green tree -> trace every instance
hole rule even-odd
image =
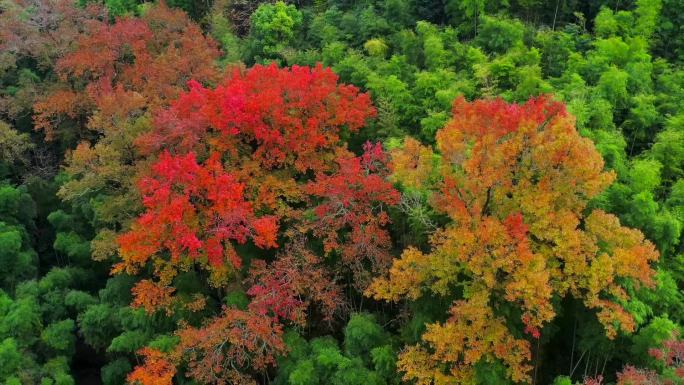
[[[293,5],[289,5],[281,1],[278,1],[272,4],[266,3],[260,5],[250,17],[251,23],[250,40],[255,57],[261,61],[278,58],[282,53],[283,49],[293,42],[302,24],[302,13]]]
[[[75,347],[76,337],[74,333],[75,329],[75,322],[71,319],[66,319],[49,325],[42,331],[41,336],[42,341],[51,348],[68,356],[73,355]]]

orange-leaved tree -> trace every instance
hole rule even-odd
[[[210,285],[223,295],[243,287],[251,300],[247,307],[228,307],[207,322],[180,326],[178,347],[164,356],[144,350],[147,364],[137,368],[131,382],[151,377],[160,366],[187,364],[187,374],[204,383],[245,383],[274,363],[274,356],[285,352],[281,331],[285,323],[304,325],[309,305],[315,305],[324,320],[330,320],[344,304],[341,286],[348,285],[364,289],[370,281],[366,271],[385,272],[391,262],[389,255],[390,242],[385,226],[389,220],[384,208],[397,202],[400,197],[386,178],[388,156],[379,145],[366,144],[362,156],[351,154],[341,137],[359,129],[375,112],[368,96],[352,86],[338,84],[336,75],[320,66],[282,69],[272,65],[230,72],[216,88],[207,88],[191,80],[190,89],[155,117],[154,129],[135,140],[140,152],[154,161],[150,168],[139,175],[138,187],[145,211],[118,240],[121,259],[113,271],[134,274],[151,270],[153,278],[140,281],[134,289],[134,306],[144,307],[148,312],[202,308],[202,294],[178,296],[173,280],[182,272],[192,268],[205,274]]]
[[[212,62],[220,55],[214,42],[203,35],[201,29],[189,19],[184,12],[168,8],[162,1],[145,12],[140,18],[128,17],[117,19],[114,23],[98,20],[90,21],[88,29],[75,36],[75,48],[57,61],[55,68],[58,78],[52,90],[34,106],[36,129],[44,130],[49,139],[59,136],[87,137],[87,131],[91,130],[105,135],[112,130],[117,130],[117,124],[126,119],[128,113],[140,113],[139,109],[167,104],[169,100],[178,96],[189,79],[204,81],[214,79],[218,72]]]
[[[659,257],[655,248],[639,231],[623,227],[616,217],[599,210],[587,213],[587,203],[611,183],[615,176],[603,170],[603,161],[591,142],[578,134],[574,126],[574,118],[566,112],[563,104],[540,96],[520,105],[507,103],[499,99],[468,102],[461,97],[454,102],[452,119],[436,135],[436,153],[412,139],[405,139],[403,147],[392,152],[393,178],[408,188],[428,189],[433,209],[449,218],[449,223],[431,233],[429,251],[410,247],[393,263],[388,275],[373,282],[366,294],[387,301],[414,300],[424,296],[455,298],[445,321],[429,324],[419,344],[405,349],[398,363],[407,380],[415,380],[417,384],[471,383],[477,362],[497,360],[505,365],[509,378],[516,382],[530,381],[530,341],[540,338],[543,326],[555,317],[554,301],[569,295],[595,310],[610,339],[620,331],[633,331],[635,321],[621,305],[628,297],[620,283],[630,279],[636,284],[651,285],[653,272],[648,264]]]

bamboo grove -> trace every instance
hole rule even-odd
[[[266,1],[0,0],[0,384],[9,385],[213,385],[244,384],[305,385],[474,385],[478,384],[625,385],[684,385],[684,29],[684,3],[678,0],[360,0]]]

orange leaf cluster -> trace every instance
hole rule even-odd
[[[143,348],[137,353],[144,357],[144,365],[138,366],[128,375],[127,379],[130,384],[149,385],[172,385],[172,379],[176,372],[176,366],[166,359],[164,354],[157,350],[149,348]]]
[[[173,287],[165,286],[165,287],[148,280],[141,280],[133,287],[132,292],[135,301],[130,305],[135,308],[141,307],[145,309],[146,312],[151,313],[158,309],[166,309],[167,313],[171,312],[170,305],[171,307],[172,300],[171,296],[175,289]]]

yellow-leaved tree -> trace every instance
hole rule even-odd
[[[428,189],[432,208],[448,217],[449,223],[431,233],[429,250],[408,247],[393,264],[387,276],[375,280],[366,293],[374,298],[388,301],[415,300],[424,296],[455,298],[445,322],[428,324],[420,343],[406,348],[397,363],[407,379],[419,384],[472,384],[477,362],[495,360],[503,363],[511,380],[518,382],[530,382],[531,342],[539,339],[542,327],[555,317],[554,301],[570,295],[595,312],[610,339],[620,331],[631,332],[635,322],[622,305],[629,297],[621,284],[628,280],[637,285],[653,285],[650,263],[658,258],[657,250],[639,231],[623,227],[615,216],[599,210],[587,210],[588,203],[614,181],[613,173],[605,172],[602,158],[589,140],[581,137],[575,129],[573,117],[566,112],[564,105],[540,96],[522,104],[509,104],[499,99],[468,102],[461,98],[455,100],[452,119],[437,133],[435,150],[406,137],[402,147],[393,151],[393,178],[406,188]]]

